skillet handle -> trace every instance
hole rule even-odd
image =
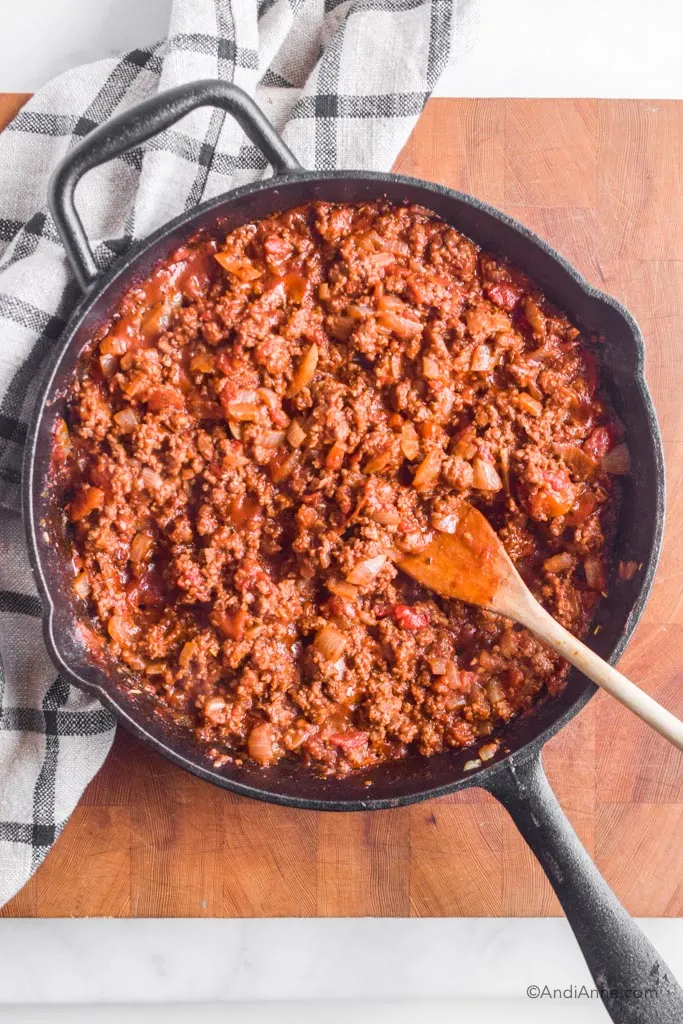
[[[301,170],[301,166],[254,101],[240,88],[219,80],[205,80],[189,83],[161,93],[120,114],[96,128],[68,153],[54,173],[49,184],[48,199],[50,210],[79,284],[86,291],[98,273],[89,242],[74,203],[74,191],[81,177],[92,168],[107,162],[142,144],[199,107],[210,106],[221,108],[234,117],[250,139],[264,154],[276,173]]]
[[[502,803],[543,868],[563,908],[608,1012],[614,1024],[672,1024],[683,1021],[683,992],[669,968],[619,902],[590,859],[561,808],[545,776],[539,751],[530,757],[502,767],[486,784],[486,788]]]

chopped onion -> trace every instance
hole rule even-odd
[[[313,378],[318,363],[319,355],[319,350],[317,344],[313,343],[304,355],[301,361],[287,392],[287,397],[293,397],[309,384]]]
[[[229,420],[240,422],[254,421],[258,419],[261,408],[261,404],[257,400],[254,392],[240,392],[238,397],[226,403],[226,409]],[[242,397],[250,395],[254,397]]]
[[[81,572],[74,580],[72,585],[75,593],[80,599],[86,599],[90,592],[90,583],[86,572]]]
[[[444,676],[446,673],[448,665],[448,660],[441,657],[431,657],[427,659],[431,670],[432,674],[436,676]]]
[[[371,474],[381,472],[389,466],[393,458],[393,448],[390,446],[369,460],[363,469],[364,474]]]
[[[445,673],[444,673],[446,680],[451,688],[456,689],[460,689],[460,683],[461,683],[459,671],[455,662],[450,659],[447,664]]]
[[[363,586],[371,582],[380,572],[387,560],[387,556],[383,554],[371,558],[363,560],[356,565],[346,577],[346,582],[360,586]]]
[[[363,306],[353,303],[346,308],[346,315],[355,320],[360,321],[364,320],[367,316],[372,315],[373,311],[369,306]]]
[[[623,561],[619,561],[618,572],[620,579],[624,580],[628,580],[632,579],[639,568],[639,563],[635,561]]]
[[[399,524],[401,517],[397,509],[392,507],[383,508],[368,510],[368,513],[373,520],[385,526],[395,527]]]
[[[481,760],[477,759],[471,759],[466,762],[463,767],[463,771],[468,771],[472,770],[481,766]]]
[[[441,466],[442,453],[440,449],[433,449],[423,460],[418,467],[413,478],[412,484],[415,489],[420,492],[426,491],[434,486],[438,480]]]
[[[325,301],[329,300],[330,296],[330,290],[328,282],[323,282],[319,285],[318,292],[318,296],[320,300]]]
[[[155,336],[161,333],[167,329],[170,323],[171,308],[169,304],[161,302],[151,308],[143,320],[140,329],[143,336],[150,338]]]
[[[141,531],[135,535],[131,544],[130,553],[130,560],[134,563],[138,563],[144,560],[150,553],[153,547],[154,543],[152,535],[146,531]]]
[[[505,490],[509,494],[510,492],[510,482],[509,459],[509,453],[508,449],[504,448],[499,451],[499,460],[501,476]]]
[[[194,373],[210,373],[214,368],[214,357],[212,353],[204,352],[199,352],[194,354],[189,365],[190,371]]]
[[[355,329],[357,325],[356,321],[351,316],[331,315],[325,319],[325,325],[329,333],[337,340],[344,341],[348,339]]]
[[[488,698],[491,703],[496,703],[505,698],[505,693],[499,681],[494,678],[487,683],[486,688]]]
[[[442,376],[439,364],[433,357],[425,356],[422,361],[422,375],[428,379],[437,379]]]
[[[228,272],[243,282],[248,282],[261,277],[263,272],[254,267],[250,262],[245,259],[236,259],[226,252],[220,252],[215,254],[215,258],[220,265]]]
[[[268,467],[271,479],[274,483],[278,483],[282,482],[289,477],[296,467],[298,462],[298,453],[295,451],[283,458],[284,452],[277,456],[268,464]]]
[[[457,529],[458,517],[456,513],[441,514],[439,513],[433,513],[431,517],[431,525],[440,532],[450,534],[455,534]]]
[[[328,580],[326,584],[328,590],[329,590],[334,594],[348,600],[354,600],[358,594],[357,588],[352,584],[344,580]]]
[[[378,267],[385,267],[395,262],[396,258],[393,253],[385,252],[371,253],[366,257],[367,261]]]
[[[489,370],[493,367],[494,363],[492,352],[488,345],[484,344],[478,344],[473,351],[470,363],[470,370],[473,372],[485,372]]]
[[[224,699],[218,696],[214,696],[207,701],[203,709],[204,716],[208,721],[219,724],[223,722],[225,718],[226,703]]]
[[[57,417],[54,429],[54,438],[55,446],[63,459],[66,456],[71,448],[71,439],[68,427],[66,423],[62,417]]]
[[[420,455],[420,445],[418,435],[415,426],[410,420],[403,424],[401,432],[401,448],[404,455],[410,462],[414,460]]]
[[[136,429],[139,424],[138,417],[134,409],[129,406],[114,414],[113,418],[122,433],[129,433]]]
[[[131,623],[127,618],[121,615],[115,614],[108,619],[107,629],[110,636],[115,642],[122,646],[128,643],[131,635]]]
[[[341,469],[344,459],[346,453],[346,449],[343,443],[339,441],[335,441],[327,454],[325,461],[326,468],[335,471]]]
[[[151,491],[155,491],[160,490],[163,486],[163,481],[160,475],[149,467],[144,467],[142,470],[140,475],[143,486]]]
[[[472,486],[477,489],[488,491],[499,491],[502,487],[502,482],[493,464],[485,460],[480,457],[476,457],[473,461],[473,481]]]
[[[106,336],[99,346],[100,355],[110,355],[119,356],[124,354],[127,349],[127,340],[124,336],[114,333]]]
[[[570,552],[563,552],[552,556],[545,560],[543,564],[543,569],[547,572],[552,574],[571,569],[574,564],[574,558]]]
[[[269,388],[263,387],[258,387],[257,392],[271,412],[282,412],[281,407],[280,400],[276,392]],[[278,424],[278,426],[287,424]]]
[[[624,442],[616,445],[603,456],[601,462],[601,466],[604,471],[613,475],[626,475],[630,472],[631,464],[629,449]]]
[[[99,358],[99,363],[103,376],[108,379],[112,377],[116,372],[118,364],[118,359],[115,355],[109,354],[102,354]]]
[[[558,445],[557,450],[570,471],[581,480],[586,480],[591,477],[596,468],[596,464],[595,460],[576,445],[566,444],[568,445]]]
[[[161,661],[148,661],[145,665],[144,671],[148,675],[162,675],[165,670],[165,663]]]
[[[228,420],[228,426],[233,437],[237,440],[241,440],[242,431],[240,424],[232,420]]]
[[[286,431],[276,431],[272,430],[264,432],[260,439],[260,443],[263,447],[270,448],[276,448],[284,443],[286,436]]]
[[[195,640],[186,642],[180,652],[178,660],[180,668],[183,669],[187,668],[196,652],[197,646]]]
[[[518,406],[524,411],[535,417],[540,417],[543,411],[543,407],[541,402],[534,398],[529,394],[525,392],[521,392],[518,397]]]
[[[304,442],[307,436],[299,422],[295,418],[292,422],[287,432],[287,441],[295,448],[299,448]]]
[[[492,759],[495,755],[498,749],[498,742],[492,742],[482,746],[479,750],[479,756],[483,762]]]
[[[273,743],[273,737],[272,726],[268,723],[262,723],[253,728],[250,733],[248,738],[247,745],[249,756],[254,760],[261,765],[267,765],[273,761],[275,757]]]
[[[390,294],[384,294],[379,299],[377,303],[377,307],[379,311],[384,311],[391,310],[395,312],[406,312],[409,307],[399,298],[397,296]]]
[[[389,310],[379,314],[377,321],[379,325],[389,330],[395,334],[400,338],[407,340],[414,337],[422,332],[423,326],[421,322],[405,317],[400,316]]]
[[[587,556],[584,561],[584,569],[588,586],[593,590],[602,592],[605,585],[604,574],[601,560],[594,556]]]
[[[328,660],[333,663],[338,661],[341,657],[346,649],[347,643],[346,637],[333,625],[326,625],[317,632],[313,643],[314,647]]]

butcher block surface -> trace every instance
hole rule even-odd
[[[234,917],[285,916],[557,916],[561,910],[542,872],[500,805],[478,788],[408,808],[362,814],[320,813],[269,806],[224,792],[182,771],[119,730],[112,752],[98,777],[91,783],[52,852],[29,884],[0,911],[1,916]],[[668,476],[667,520],[664,552],[650,602],[619,668],[678,715],[683,716],[683,159],[683,103],[648,101],[431,99],[394,169],[472,193],[505,210],[554,244],[596,285],[621,299],[637,317],[647,340],[647,372],[663,432]],[[545,747],[544,764],[562,805],[606,879],[632,915],[683,916],[683,756],[602,693]],[[6,123],[28,96],[0,95],[0,127]]]

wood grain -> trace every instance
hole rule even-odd
[[[504,811],[486,792],[471,790],[415,807],[367,815],[335,815],[300,812],[242,800],[197,781],[120,732],[109,760],[89,788],[51,855],[26,887],[0,914],[8,916],[66,914],[154,916],[363,915],[557,915],[560,910],[547,882]],[[620,101],[430,100],[395,169],[477,194],[531,226],[567,255],[590,280],[622,299],[640,320],[647,342],[647,368],[665,439],[668,480],[668,522],[662,563],[645,617],[621,663],[622,669],[675,712],[683,715],[683,560],[683,361],[679,352],[683,328],[683,103]],[[551,781],[572,822],[615,891],[633,914],[682,914],[683,757],[602,694],[545,748],[544,760]],[[5,123],[27,97],[0,96],[0,124]]]

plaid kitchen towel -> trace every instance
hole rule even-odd
[[[43,358],[58,342],[78,292],[44,200],[49,176],[66,151],[97,125],[156,92],[194,79],[218,78],[233,82],[253,95],[306,168],[390,168],[444,67],[464,48],[472,32],[476,0],[224,0],[174,0],[167,39],[157,45],[70,71],[41,89],[0,136],[0,645],[0,904],[11,897],[44,859],[86,786],[102,764],[114,737],[114,720],[106,710],[55,673],[42,643],[39,601],[30,574],[19,515],[19,489],[22,448]],[[223,111],[205,109],[191,115],[144,147],[88,174],[76,198],[99,264],[103,269],[133,241],[201,201],[267,174],[264,158]]]

